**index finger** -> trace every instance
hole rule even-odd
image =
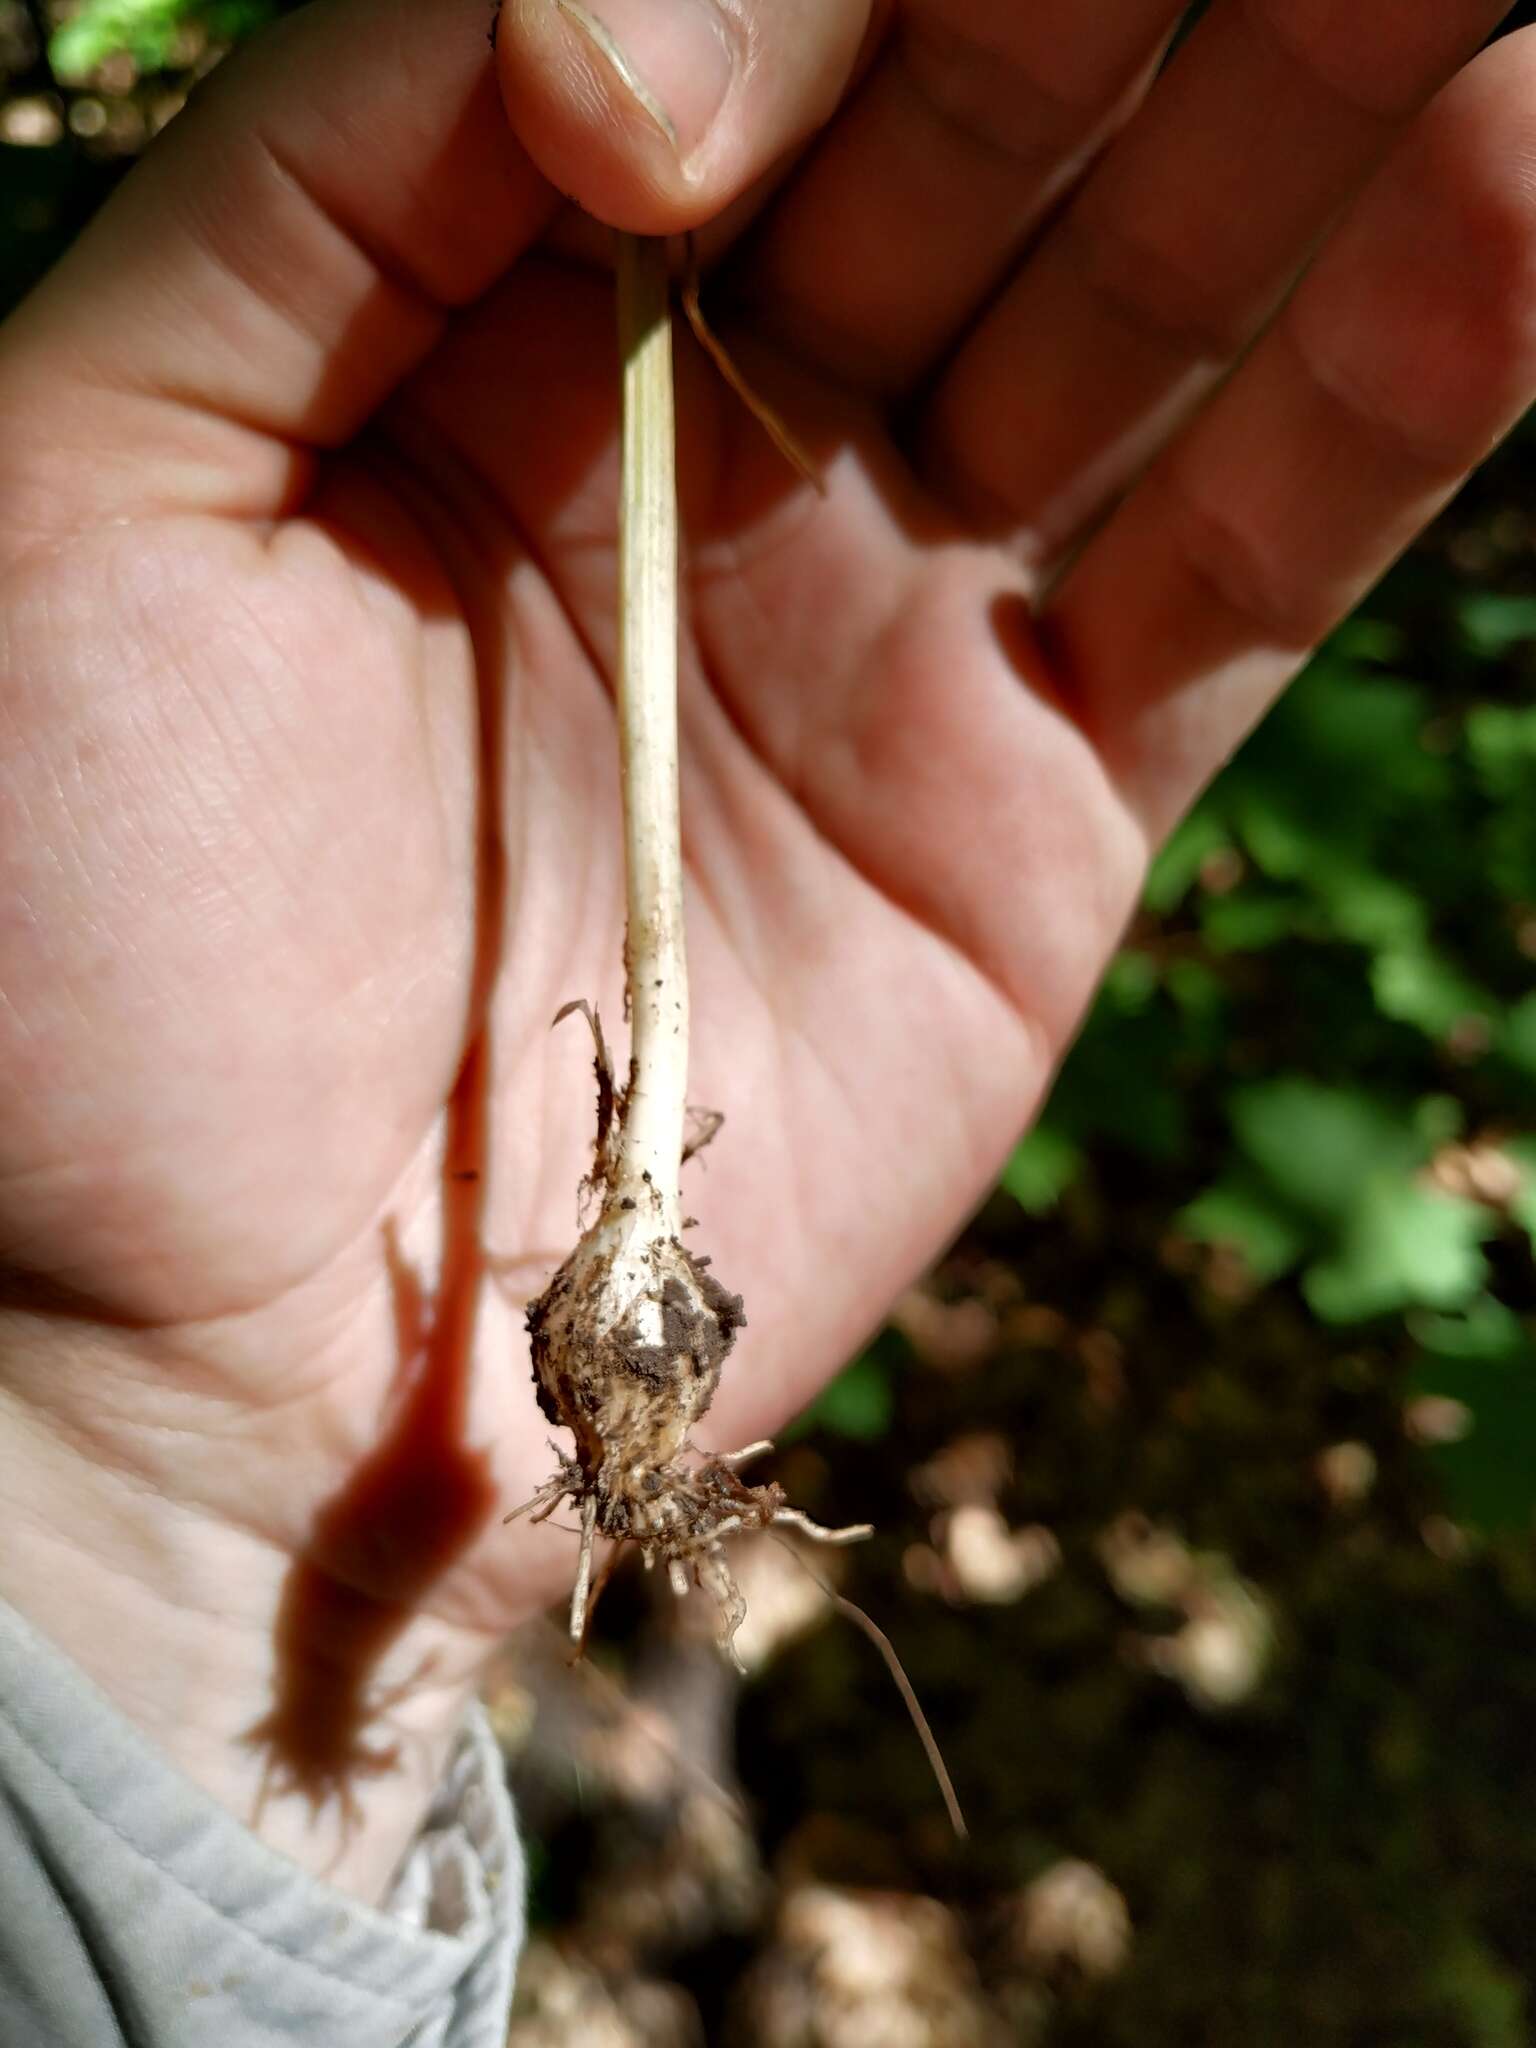
[[[267,517],[288,507],[307,482],[312,451],[344,443],[434,343],[450,310],[481,293],[542,227],[558,200],[509,131],[490,65],[486,0],[341,0],[292,15],[218,71],[45,281],[0,330],[0,441],[6,469],[0,516],[16,538],[47,536],[120,511],[194,508]]]

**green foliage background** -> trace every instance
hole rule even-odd
[[[1052,1979],[1009,2027],[1052,2048],[1193,2048],[1198,2044],[1525,2048],[1536,2039],[1536,1555],[1536,431],[1528,424],[1332,641],[1175,835],[1044,1117],[928,1290],[940,1312],[982,1310],[990,1335],[966,1364],[908,1316],[847,1370],[795,1433],[797,1498],[835,1489],[838,1518],[868,1515],[887,1533],[860,1563],[855,1591],[899,1641],[979,1825],[964,1855],[944,1840],[906,1728],[856,1640],[825,1630],[790,1650],[748,1694],[739,1745],[770,1860],[848,1883],[925,1891],[949,1903],[972,1939],[982,1977],[998,1902],[1063,1855],[1092,1860],[1126,1895],[1136,1933],[1128,1967],[1109,1980]],[[0,306],[15,301],[77,229],[198,71],[281,0],[87,0],[68,17],[2,0],[0,67],[59,138],[0,148]],[[1260,1682],[1220,1713],[1123,1652],[1136,1613],[1104,1563],[1104,1530],[1129,1512],[1170,1529],[1262,1593],[1273,1634]],[[1051,1529],[1061,1569],[1014,1604],[966,1607],[916,1589],[903,1558],[921,1514],[919,1472],[938,1446],[993,1431],[1013,1449],[996,1501],[1010,1523]],[[684,1986],[713,2030],[724,2026],[743,1956],[707,1944],[646,1961]],[[544,1910],[578,1939],[591,1816],[576,1830],[548,1821]],[[1366,1486],[1341,1502],[1318,1478],[1340,1443],[1368,1453]]]
[[[981,1920],[1020,1878],[1065,1854],[1090,1859],[1124,1889],[1138,1934],[1130,1967],[1110,1985],[1061,1984],[1017,2037],[1059,2048],[1186,2048],[1190,2042],[1526,2048],[1536,2039],[1536,1767],[1529,1738],[1536,1687],[1536,698],[1536,432],[1529,423],[1331,642],[1203,799],[1155,864],[1142,909],[1039,1123],[934,1284],[949,1309],[998,1291],[999,1263],[1019,1278],[1029,1311],[1008,1313],[981,1370],[959,1375],[922,1340],[889,1332],[819,1407],[840,1510],[911,1531],[913,1491],[889,1466],[988,1427],[1018,1447],[1000,1502],[1011,1524],[1045,1524],[1062,1542],[1063,1570],[1016,1607],[920,1623],[895,1556],[859,1586],[941,1713],[967,1801],[988,1816],[973,1857],[891,1859],[851,1813],[875,1768],[844,1700],[859,1690],[853,1650],[801,1719],[783,1673],[749,1711],[746,1756],[766,1739],[806,1807],[845,1811],[844,1875],[919,1882]],[[1103,1531],[1128,1510],[1226,1562],[1265,1598],[1276,1635],[1255,1691],[1225,1712],[1203,1710],[1116,1656],[1138,1615],[1104,1568]],[[1328,1503],[1321,1473],[1337,1445],[1365,1448],[1374,1479],[1361,1499]],[[845,1736],[831,1775],[793,1759],[825,1755],[824,1714]],[[902,1769],[895,1731],[880,1758],[892,1811]],[[1095,1346],[1124,1380],[1108,1399],[1093,1390]],[[1444,1441],[1415,1442],[1418,1417],[1440,1421]]]
[[[1013,1160],[1004,1184],[1032,1214],[1050,1213],[1106,1149],[1123,1148],[1192,1192],[1175,1222],[1195,1243],[1232,1250],[1255,1285],[1292,1282],[1320,1321],[1399,1346],[1415,1384],[1465,1401],[1480,1424],[1441,1460],[1458,1514],[1481,1527],[1529,1527],[1536,1496],[1536,1359],[1532,1350],[1531,1246],[1536,1233],[1536,607],[1523,502],[1536,448],[1529,425],[1477,491],[1513,499],[1479,529],[1449,523],[1450,560],[1432,546],[1411,556],[1330,643],[1175,835],[1153,868],[1142,917],[1062,1075],[1046,1117]],[[1493,1190],[1460,1185],[1458,1143],[1493,1174]],[[1455,553],[1488,565],[1470,577]]]

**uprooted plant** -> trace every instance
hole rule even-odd
[[[737,1531],[789,1526],[821,1543],[843,1544],[871,1534],[868,1526],[826,1530],[789,1505],[778,1484],[748,1485],[738,1474],[745,1461],[771,1448],[765,1441],[731,1453],[702,1453],[691,1437],[713,1400],[724,1361],[745,1318],[742,1304],[684,1243],[679,1177],[686,1150],[689,1027],[679,810],[677,682],[677,513],[669,292],[664,242],[619,236],[618,299],[623,391],[620,525],[618,722],[627,892],[626,980],[632,1051],[626,1080],[616,1081],[597,1014],[579,1000],[559,1013],[584,1012],[594,1034],[598,1088],[597,1142],[588,1186],[598,1205],[595,1219],[527,1314],[538,1399],[549,1421],[572,1431],[574,1452],[518,1513],[544,1519],[568,1498],[580,1511],[581,1544],[569,1626],[576,1642],[585,1637],[596,1538],[638,1544],[647,1568],[662,1560],[679,1595],[699,1583],[719,1601],[721,1646],[730,1657],[745,1607],[722,1546]]]

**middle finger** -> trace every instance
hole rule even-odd
[[[867,389],[892,395],[909,387],[974,314],[1049,209],[1140,99],[1184,0],[1029,0],[899,0],[885,43],[868,76],[774,204],[753,244],[747,282],[754,330],[781,340],[817,368]]]

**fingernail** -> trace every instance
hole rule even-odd
[[[702,144],[726,96],[734,71],[734,44],[723,14],[713,0],[554,0],[561,14],[587,41],[609,71],[685,160]]]

